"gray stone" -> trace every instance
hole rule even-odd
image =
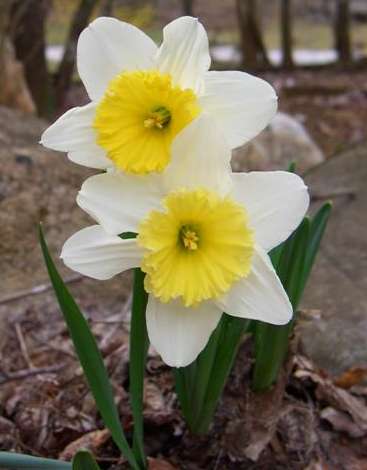
[[[284,113],[278,112],[269,126],[256,138],[248,144],[235,150],[233,156],[232,163],[234,171],[265,170],[273,170],[286,169],[293,160],[296,163],[298,172],[302,174],[311,168],[321,163],[325,160],[324,155],[305,129],[296,119]]]
[[[349,367],[367,363],[366,337],[367,333],[367,160],[367,142],[352,148],[329,160],[309,173],[306,178],[314,200],[313,207],[318,207],[325,200],[330,199],[333,203],[333,210],[316,264],[306,291],[303,304],[308,308],[321,309],[321,320],[302,326],[303,338],[307,351],[322,366],[336,374]]]

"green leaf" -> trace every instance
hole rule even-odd
[[[288,166],[287,171],[293,173],[297,172],[296,171],[296,163],[295,161],[291,161]]]
[[[314,262],[320,246],[321,241],[325,231],[331,212],[332,208],[332,204],[330,202],[326,202],[319,210],[311,220],[310,235],[310,239],[309,241],[305,259],[303,275],[303,283],[305,287],[305,285],[311,272]]]
[[[293,311],[296,312],[302,294],[304,289],[303,278],[302,274],[303,272],[306,254],[308,250],[308,244],[310,232],[310,220],[306,217],[296,231],[290,244],[290,248],[282,252],[287,254],[287,263],[285,269],[286,273],[285,278],[281,280],[293,307]]]
[[[286,325],[282,326],[273,325],[262,322],[256,322],[255,341],[255,364],[253,378],[253,388],[258,391],[266,389],[275,382],[288,350],[289,336],[292,330],[294,319]],[[283,243],[281,253],[277,260],[275,268],[292,304],[294,313],[295,312],[303,290],[302,279],[303,268],[308,244],[310,229],[310,221],[306,217],[293,235]]]
[[[306,218],[292,236],[272,253],[272,261],[292,304],[294,311],[297,309],[313,266],[330,214],[332,207],[330,203],[325,203],[311,220]],[[285,326],[270,325],[260,322],[256,322],[255,345],[255,352],[256,358],[253,381],[253,389],[258,390],[265,390],[276,380],[288,349],[289,337],[292,331],[295,318]]]
[[[87,450],[79,450],[75,455],[72,462],[72,470],[100,470],[100,467],[99,467],[91,453]]]
[[[71,463],[49,459],[42,458],[30,456],[9,452],[0,452],[0,468],[17,469],[24,469],[31,470],[29,469],[42,470],[72,470],[72,466]]]
[[[223,314],[221,321],[211,336],[208,343],[203,351],[193,363],[184,368],[175,369],[176,383],[176,388],[183,413],[191,431],[197,434],[202,434],[206,433],[211,422],[224,386],[232,367],[242,336],[249,324],[247,320]]]
[[[146,359],[149,343],[146,325],[146,309],[148,296],[144,288],[144,281],[145,275],[141,270],[137,268],[134,273],[134,283],[131,322],[130,339],[130,363],[129,367],[130,387],[130,398],[134,423],[133,446],[133,450],[139,464],[144,468],[146,465],[146,461],[144,449],[143,408],[144,375]]]
[[[140,469],[126,439],[119,418],[117,408],[114,402],[112,389],[104,363],[88,324],[59,274],[50,255],[43,233],[41,225],[39,227],[39,238],[43,254],[50,278],[52,284],[76,351],[80,362],[99,411],[107,428],[110,430],[112,437],[116,444],[134,469]]]
[[[228,315],[224,313],[221,321],[217,328],[219,329],[218,338],[213,337],[215,353],[214,357],[210,358],[211,372],[208,376],[207,384],[205,394],[202,400],[200,413],[195,417],[194,430],[199,434],[206,434],[212,420],[220,397],[230,372],[240,344],[240,341],[249,324],[249,320],[244,319]],[[199,377],[203,374],[206,366],[206,348],[203,353],[204,358],[199,359],[200,368],[196,376]],[[214,354],[210,350],[212,344],[208,344],[208,348],[210,355]]]

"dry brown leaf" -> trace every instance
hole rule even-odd
[[[148,458],[148,466],[149,470],[177,470],[179,469],[166,460],[155,458]]]
[[[346,390],[335,385],[330,378],[315,367],[311,361],[299,355],[294,358],[294,363],[296,364],[296,368],[294,372],[294,376],[300,379],[308,379],[315,383],[316,387],[316,396],[319,401],[325,402],[337,410],[344,412],[349,414],[357,427],[363,431],[363,435],[367,433],[367,408],[362,400],[354,396]]]
[[[334,429],[339,432],[343,432],[347,433],[350,437],[355,438],[359,438],[364,436],[365,431],[359,427],[347,413],[339,411],[332,407],[328,407],[323,409],[321,413],[321,418],[329,422]]]
[[[367,367],[353,367],[346,371],[341,375],[334,380],[334,384],[341,388],[348,389],[355,385],[360,384],[363,380],[367,378]]]
[[[245,403],[243,411],[238,418],[233,418],[227,426],[224,438],[225,445],[232,457],[238,459],[245,457],[255,462],[257,461],[263,451],[272,439],[276,430],[277,424],[282,412],[282,403],[284,395],[284,391],[286,380],[284,373],[276,385],[266,392],[256,393],[248,390],[244,399]]]
[[[76,440],[67,445],[64,449],[59,455],[59,459],[68,461],[72,459],[76,452],[81,449],[85,449],[89,450],[92,454],[96,454],[99,448],[105,444],[110,437],[110,432],[106,429],[102,430],[98,430],[87,433],[82,436]]]

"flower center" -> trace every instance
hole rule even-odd
[[[189,225],[183,225],[180,230],[179,235],[179,239],[185,249],[190,250],[197,250],[198,248],[199,237],[197,233],[197,229],[194,228]]]
[[[253,234],[248,224],[248,218],[245,208],[228,197],[222,197],[214,192],[203,189],[193,190],[182,189],[171,193],[164,199],[162,211],[152,211],[140,224],[137,243],[144,248],[142,269],[146,274],[146,290],[164,302],[180,298],[186,306],[195,305],[204,300],[217,298],[227,292],[235,281],[249,274],[254,250]]]
[[[96,142],[105,150],[107,155],[115,164],[119,168],[129,173],[141,174],[163,171],[170,161],[171,145],[176,135],[194,119],[199,115],[200,109],[197,98],[193,91],[174,86],[170,75],[161,73],[155,70],[145,71],[123,72],[111,80],[103,98],[97,106],[93,125],[96,135]]]
[[[163,106],[160,106],[152,111],[149,115],[144,121],[144,125],[145,127],[150,129],[152,128],[163,129],[170,123],[171,119],[171,114],[169,110]]]

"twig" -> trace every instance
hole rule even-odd
[[[2,305],[11,302],[16,301],[25,297],[36,295],[49,291],[52,287],[52,283],[45,283],[30,289],[19,291],[15,294],[6,297],[0,300],[0,305]],[[77,282],[83,279],[83,276],[79,275],[75,275],[68,278],[63,282],[66,284]]]
[[[20,323],[16,323],[15,326],[16,333],[17,337],[20,347],[21,351],[27,365],[28,365],[29,369],[34,369],[34,366],[30,358],[25,340],[23,334]]]
[[[352,190],[336,190],[327,193],[321,194],[323,193],[316,193],[312,194],[312,200],[319,200],[330,199],[338,197],[347,197],[351,199],[355,198],[356,194],[356,191]]]
[[[19,380],[27,378],[36,375],[41,374],[45,374],[57,372],[62,369],[66,365],[64,363],[52,366],[41,367],[39,368],[35,367],[31,369],[24,369],[12,372],[8,372],[0,371],[0,384],[2,384],[14,380]]]

